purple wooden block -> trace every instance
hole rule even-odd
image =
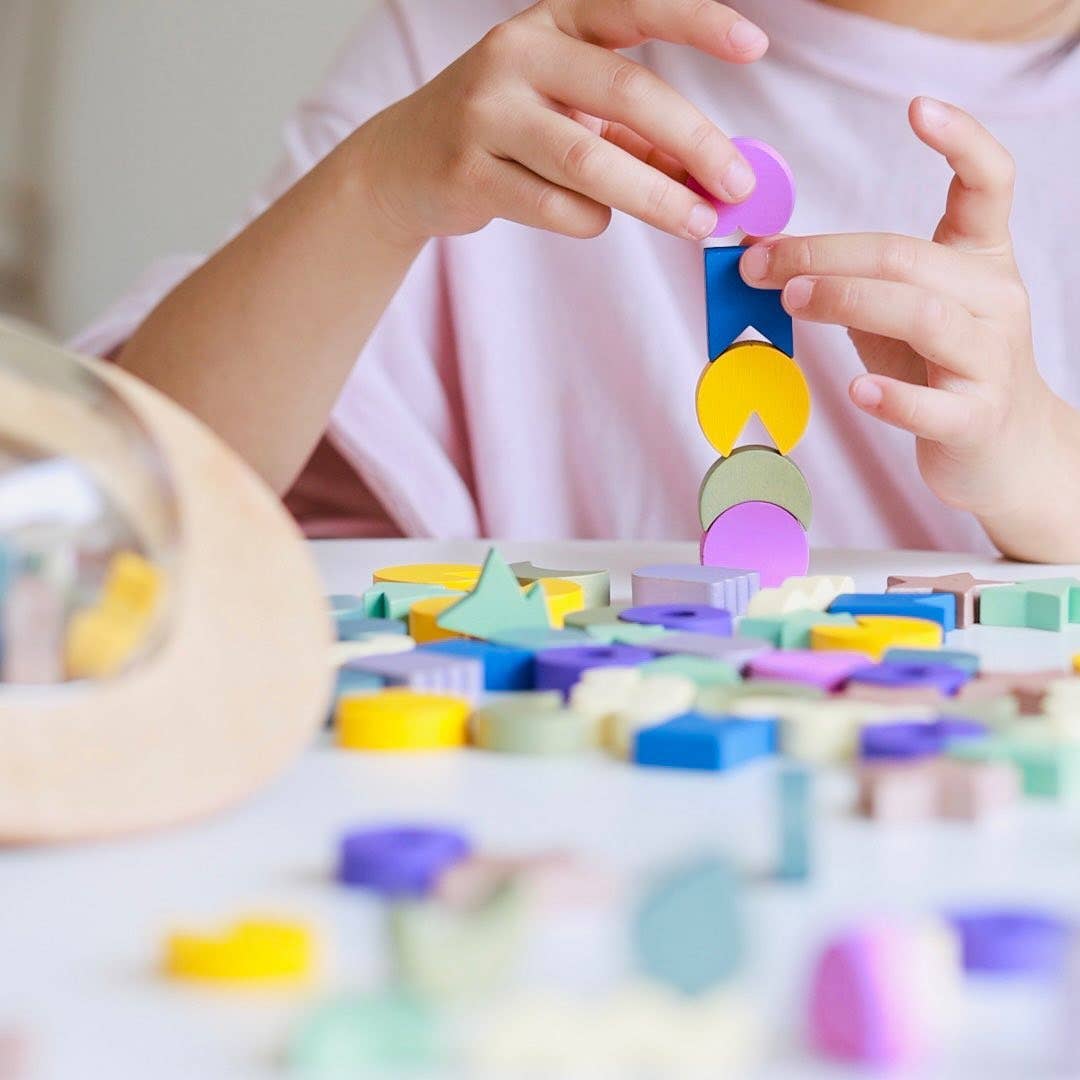
[[[536,690],[558,690],[566,697],[587,670],[598,667],[635,666],[652,661],[653,653],[638,647],[612,644],[551,649],[536,653],[535,682]]]
[[[628,608],[619,615],[620,620],[636,623],[661,626],[670,630],[713,634],[719,636],[730,636],[732,631],[732,616],[727,610],[703,604],[659,604]]]
[[[970,674],[956,666],[938,663],[897,663],[885,661],[879,664],[870,665],[853,672],[850,682],[883,687],[900,688],[930,688],[938,690],[943,696],[954,696],[970,678]]]
[[[935,722],[899,721],[881,724],[872,724],[863,729],[860,736],[861,756],[867,760],[908,760],[942,754],[952,741],[967,738],[981,738],[987,734],[987,727],[974,721],[960,718],[950,718]]]
[[[347,669],[365,672],[382,677],[389,686],[402,686],[415,691],[452,694],[476,701],[484,691],[484,669],[481,660],[418,650],[408,652],[356,659],[345,665]]]
[[[828,691],[839,689],[848,679],[853,672],[866,666],[866,656],[860,653],[843,651],[820,650],[778,650],[756,657],[750,664],[749,677],[804,683],[820,687]]]
[[[759,574],[751,571],[693,564],[661,564],[644,567],[634,571],[632,577],[632,593],[635,606],[662,604],[702,604],[724,609],[734,615],[744,614],[751,598],[760,588]]]
[[[800,522],[787,510],[774,504],[760,501],[749,501],[732,506],[713,521],[701,540],[701,561],[705,566],[734,564],[758,572],[761,587],[779,587],[790,577],[804,576],[808,571],[810,553],[807,535]]]
[[[947,917],[958,933],[962,947],[963,966],[966,971],[999,974],[1055,975],[1062,970],[1071,929],[1063,919],[1045,912],[1023,908],[948,912]]]
[[[682,655],[699,656],[723,661],[737,668],[741,669],[763,654],[773,651],[772,644],[764,640],[747,637],[723,637],[711,634],[698,633],[674,632],[647,642],[645,646],[652,652],[661,655]]]
[[[343,884],[362,887],[390,896],[422,896],[431,891],[440,875],[452,865],[470,854],[472,845],[462,833],[442,828],[390,827],[359,830],[345,834],[340,845],[338,877]]]

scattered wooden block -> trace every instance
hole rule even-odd
[[[913,762],[861,763],[857,770],[857,812],[862,816],[892,822],[913,822],[930,820],[936,816],[938,803],[938,779],[930,761],[921,760]]]
[[[719,636],[730,636],[732,629],[732,615],[725,609],[699,604],[655,604],[628,608],[619,615],[622,622],[655,626],[677,632],[696,632],[713,634]]]
[[[708,717],[692,711],[654,727],[639,730],[635,737],[633,758],[636,764],[674,768],[724,771],[776,752],[778,740],[778,721],[774,718],[745,719],[730,717]]]
[[[1063,679],[1063,673],[1058,670],[1006,673],[985,673],[965,684],[956,696],[957,703],[977,702],[1006,695],[1012,696],[1016,701],[1021,715],[1032,716],[1041,713],[1044,700],[1051,686]]]
[[[711,634],[693,633],[669,633],[649,642],[647,648],[656,655],[682,655],[703,657],[725,662],[739,670],[756,658],[773,650],[767,641],[747,637],[719,637]]]
[[[1014,585],[1004,585],[985,590],[980,597],[979,621],[984,625],[1023,627],[1056,631],[1064,629],[1069,623],[1080,622],[1080,580],[1073,578],[1055,578],[1020,582]]]
[[[408,620],[409,635],[419,644],[426,644],[446,640],[463,639],[464,635],[441,627],[438,621],[448,609],[458,602],[459,597],[465,594],[448,593],[414,601],[409,611]]]
[[[732,507],[716,518],[703,535],[700,549],[702,566],[740,566],[756,572],[762,587],[778,586],[790,577],[804,575],[809,565],[809,544],[806,532],[795,517],[785,509],[767,502],[750,501]]]
[[[752,597],[747,609],[747,615],[757,617],[781,616],[803,611],[825,612],[834,599],[841,594],[855,591],[854,581],[851,577],[837,576],[792,577],[776,588],[762,589]]]
[[[436,651],[418,649],[414,651],[367,657],[349,662],[353,669],[381,676],[389,686],[453,696],[472,702],[479,698],[484,688],[484,669],[480,660],[470,657],[446,655]]]
[[[479,660],[483,668],[483,687],[485,691],[498,693],[531,690],[535,684],[535,654],[529,650],[509,647],[489,642],[458,638],[452,640],[440,641],[425,645],[422,651],[439,655]]]
[[[462,564],[416,564],[382,568],[374,572],[373,579],[376,584],[389,583],[400,583],[426,585],[438,585],[453,591],[465,592],[474,589],[481,574],[481,567],[476,565]]]
[[[389,899],[425,897],[432,893],[441,877],[452,867],[472,855],[472,846],[467,836],[455,830],[437,827],[411,826],[390,826],[352,830],[343,836],[339,848],[337,880],[345,886],[367,890]]]
[[[943,632],[939,623],[919,618],[868,615],[856,617],[856,626],[823,625],[811,629],[811,648],[817,650],[859,651],[874,660],[879,660],[885,651],[893,647],[936,648],[942,644]]]
[[[496,549],[492,548],[489,552],[478,580],[472,591],[445,609],[436,620],[439,628],[476,638],[491,639],[503,631],[530,628],[541,630],[548,629],[552,624],[543,587],[539,584],[524,594],[513,573]],[[583,596],[579,589],[577,596]]]
[[[921,705],[939,708],[946,700],[937,688],[932,686],[912,687],[892,687],[853,682],[849,682],[839,693],[839,697],[845,700],[873,703],[898,709],[904,709],[910,705]]]
[[[816,626],[855,626],[855,618],[847,614],[829,614],[814,610],[802,610],[783,615],[767,616],[745,616],[739,623],[737,634],[767,641],[775,647],[781,649],[810,649],[811,629]]]
[[[416,641],[410,636],[395,634],[391,635],[370,635],[359,640],[334,643],[330,648],[329,662],[332,669],[340,668],[352,661],[365,658],[413,651],[416,647]]]
[[[603,742],[610,752],[624,760],[630,757],[638,732],[685,714],[693,709],[698,689],[690,680],[678,675],[655,674],[643,679],[638,690],[607,717],[602,727]]]
[[[829,691],[836,690],[848,680],[853,672],[865,666],[865,658],[860,652],[829,652],[806,650],[788,650],[765,653],[750,661],[749,675],[756,678],[807,683]]]
[[[538,690],[558,690],[567,699],[572,689],[587,670],[599,667],[630,667],[647,662],[652,659],[652,653],[640,648],[629,646],[588,645],[575,648],[557,648],[536,653],[535,681]]]
[[[756,572],[721,567],[684,564],[663,564],[644,567],[634,571],[632,575],[633,605],[699,603],[725,609],[735,615],[744,613],[752,595],[758,591],[761,582]]]
[[[1073,928],[1068,921],[1055,914],[1033,908],[982,908],[950,911],[947,916],[961,943],[963,969],[968,972],[999,976],[1034,976],[1056,978],[1063,973]]]
[[[958,668],[972,677],[980,672],[981,660],[976,654],[957,650],[890,648],[884,653],[883,663],[912,664],[948,664]]]
[[[375,618],[369,617],[362,614],[339,615],[336,621],[337,637],[339,641],[362,639],[373,634],[396,634],[405,635],[407,631],[406,624],[403,620]]]
[[[244,919],[219,935],[182,932],[169,935],[165,945],[164,970],[170,977],[187,981],[256,983],[305,981],[312,975],[315,964],[315,942],[311,931],[303,924],[263,919]]]
[[[638,669],[643,676],[661,675],[676,675],[688,679],[700,688],[715,686],[735,686],[741,683],[740,677],[735,665],[706,657],[674,654],[660,657],[643,665]]]
[[[619,625],[621,612],[631,605],[625,604],[621,604],[592,608],[588,608],[566,615],[565,626],[571,628],[586,629],[591,626]]]
[[[377,618],[407,619],[413,604],[417,601],[437,596],[456,595],[459,599],[465,591],[452,590],[440,585],[403,582],[382,582],[368,588],[360,599],[364,615]]]
[[[827,609],[832,613],[845,613],[855,616],[892,616],[931,620],[940,624],[944,633],[950,632],[956,628],[955,602],[951,596],[938,594],[886,593],[882,594],[868,593],[852,593],[838,595]]]
[[[1003,812],[1018,802],[1021,794],[1021,777],[1017,769],[1010,764],[992,761],[980,762],[943,759],[934,763],[938,786],[938,815],[945,818],[969,821],[981,821]]]
[[[562,629],[528,627],[508,629],[495,634],[489,639],[495,644],[538,652],[546,649],[583,646],[593,643],[593,639],[583,630],[568,627]]]
[[[954,696],[969,680],[970,676],[960,668],[947,664],[920,662],[882,662],[859,669],[851,675],[850,685],[863,685],[886,689],[931,689],[946,697]]]
[[[1011,583],[977,579],[968,572],[934,577],[923,577],[894,575],[887,578],[887,590],[891,593],[925,593],[950,595],[956,600],[955,625],[959,628],[965,628],[978,622],[981,592],[987,588]]]
[[[813,777],[806,768],[788,767],[780,772],[777,787],[779,850],[776,874],[779,879],[787,881],[806,881],[810,874],[811,858],[811,842],[813,815]]]
[[[585,608],[585,592],[579,584],[569,580],[552,577],[546,577],[538,580],[535,585],[526,587],[526,597],[533,591],[540,591],[544,594],[550,626],[559,630],[564,627],[567,616]]]
[[[685,994],[701,995],[729,980],[741,967],[744,951],[741,897],[737,875],[725,861],[710,858],[678,867],[655,882],[644,898],[634,918],[634,941],[639,966],[646,975]]]
[[[735,448],[729,457],[720,458],[706,473],[699,492],[699,512],[702,529],[707,530],[713,521],[727,510],[743,502],[756,500],[768,502],[784,508],[798,520],[804,530],[809,530],[812,518],[812,500],[805,478],[792,459],[769,447],[752,445]]]
[[[639,645],[646,646],[651,642],[663,637],[669,632],[662,627],[642,624],[627,623],[591,625],[585,628],[589,637],[597,644]]]
[[[338,702],[336,714],[337,743],[342,749],[374,751],[418,751],[452,749],[465,745],[467,724],[471,709],[470,702],[464,698],[402,690],[385,690],[357,697],[346,696]]]
[[[1011,763],[1021,772],[1024,794],[1070,802],[1080,797],[1080,745],[1056,742],[1019,733],[994,736],[989,739],[960,743],[950,748],[949,756],[960,761],[993,761]]]
[[[475,745],[490,751],[531,756],[563,755],[583,752],[596,744],[596,730],[589,718],[564,706],[561,693],[540,691],[507,695],[495,699],[474,713],[471,720],[472,739]]]
[[[579,571],[565,571],[540,568],[529,562],[512,563],[510,568],[520,583],[526,585],[544,579],[566,580],[581,587],[584,594],[584,610],[603,608],[610,605],[610,579],[609,572],[605,570]]]
[[[753,288],[743,281],[739,269],[743,248],[737,247],[706,247],[704,258],[708,351],[713,366],[742,345],[761,345],[789,358],[793,355],[793,321],[782,305],[780,291]],[[780,438],[770,428],[769,433],[784,454],[798,441],[802,433],[791,435],[792,414],[801,405],[800,388],[797,378],[775,364],[760,362],[746,370],[736,369],[729,375],[738,392],[738,404],[748,408],[746,414],[733,410],[731,415],[715,421],[722,444],[713,443],[721,453],[729,454],[755,407],[749,388],[756,386],[760,397],[762,386],[777,385],[780,417],[789,426],[779,428]],[[752,341],[733,343],[740,333],[752,326],[768,339],[768,343]],[[791,443],[787,451],[780,444],[782,439]],[[807,399],[806,412],[808,421],[809,403]],[[713,404],[711,397],[705,405]]]

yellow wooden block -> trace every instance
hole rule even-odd
[[[584,610],[585,606],[585,593],[581,585],[566,579],[554,578],[540,578],[538,584],[545,596],[550,623],[553,628],[563,629],[567,615]],[[531,589],[533,585],[527,585],[525,589]]]
[[[811,648],[825,650],[847,650],[865,653],[871,659],[880,660],[887,649],[894,647],[917,648],[939,648],[943,640],[943,631],[940,624],[929,620],[909,617],[871,615],[856,617],[856,625],[824,625],[811,628]]]
[[[825,611],[838,595],[855,591],[854,580],[849,577],[812,576],[788,578],[780,587],[761,589],[750,598],[746,614],[751,617],[776,616],[802,611]]]
[[[176,979],[221,982],[297,981],[309,977],[315,967],[315,942],[311,931],[302,924],[258,919],[240,921],[221,935],[177,933],[168,937],[165,947],[164,967],[167,974]]]
[[[336,712],[337,744],[345,749],[390,751],[433,750],[455,748],[465,744],[468,720],[472,709],[471,703],[460,697],[422,693],[401,689],[389,689],[374,694],[359,696],[345,696],[339,700]]]
[[[388,567],[376,570],[372,578],[376,582],[400,582],[414,584],[437,585],[463,592],[472,590],[476,586],[481,570],[480,565],[458,564],[416,564]]]
[[[106,678],[117,674],[143,641],[145,626],[143,620],[130,617],[126,613],[99,608],[91,608],[74,614],[68,622],[65,644],[65,669],[69,679]]]
[[[731,454],[740,435],[753,415],[757,414],[781,454],[789,454],[802,437],[810,419],[811,401],[806,378],[795,361],[773,345],[761,342],[742,342],[730,348],[706,367],[697,387],[697,415],[703,432],[713,447],[725,458]]]
[[[459,595],[437,596],[425,598],[413,603],[409,610],[408,621],[409,636],[417,643],[421,644],[443,640],[463,638],[465,635],[444,629],[437,624],[437,620],[442,613],[461,599]]]
[[[111,561],[103,588],[101,606],[106,609],[121,611],[148,619],[153,615],[164,589],[164,576],[161,570],[143,557],[131,552],[120,552]]]
[[[1080,654],[1075,654],[1072,659],[1072,667],[1074,672],[1080,674]]]

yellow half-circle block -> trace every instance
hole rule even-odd
[[[416,564],[388,567],[376,570],[372,577],[376,583],[395,582],[414,584],[437,585],[463,592],[472,590],[476,585],[481,572],[480,565],[458,564]]]
[[[221,935],[205,935],[186,933],[173,934],[166,941],[164,966],[167,974],[177,979],[223,982],[293,981],[305,979],[312,973],[315,961],[315,945],[312,933],[302,924],[253,919],[239,922]]]
[[[854,625],[822,625],[812,627],[810,632],[811,648],[821,650],[840,650],[862,652],[872,659],[879,660],[889,648],[897,647],[937,649],[942,644],[943,630],[939,623],[919,618],[892,616],[858,616]]]
[[[356,750],[438,750],[463,746],[466,740],[467,724],[472,710],[472,704],[462,698],[445,695],[427,694],[401,689],[389,689],[374,694],[344,697],[338,701],[336,717],[337,742],[342,748]]]
[[[579,584],[566,579],[552,578],[541,578],[537,583],[544,593],[548,611],[549,621],[553,628],[560,629],[564,628],[566,616],[585,609],[585,595],[583,587]],[[526,586],[526,591],[534,586]]]
[[[437,619],[445,610],[461,599],[459,594],[424,598],[413,603],[409,610],[408,621],[409,636],[419,644],[464,637],[464,635],[437,626]]]
[[[770,344],[755,341],[738,343],[727,350],[706,367],[697,387],[697,414],[702,431],[713,447],[726,458],[731,454],[740,435],[753,415],[757,414],[780,453],[786,455],[795,447],[805,432],[810,419],[811,401],[807,381],[802,371],[792,358]]]

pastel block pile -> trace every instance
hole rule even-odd
[[[697,386],[697,413],[702,432],[721,456],[705,475],[699,494],[699,513],[702,527],[701,562],[705,566],[738,567],[757,571],[762,587],[778,586],[788,578],[805,574],[809,560],[808,532],[813,505],[805,478],[789,455],[806,432],[812,406],[806,379],[795,361],[792,319],[782,308],[779,291],[752,289],[743,282],[739,269],[742,235],[767,236],[784,230],[796,204],[792,172],[775,149],[755,139],[733,140],[755,171],[758,186],[749,201],[737,207],[713,201],[719,213],[713,244],[705,248],[705,286],[708,327],[708,364]],[[775,446],[735,445],[753,415],[758,415]],[[737,340],[750,329],[767,340]]]

